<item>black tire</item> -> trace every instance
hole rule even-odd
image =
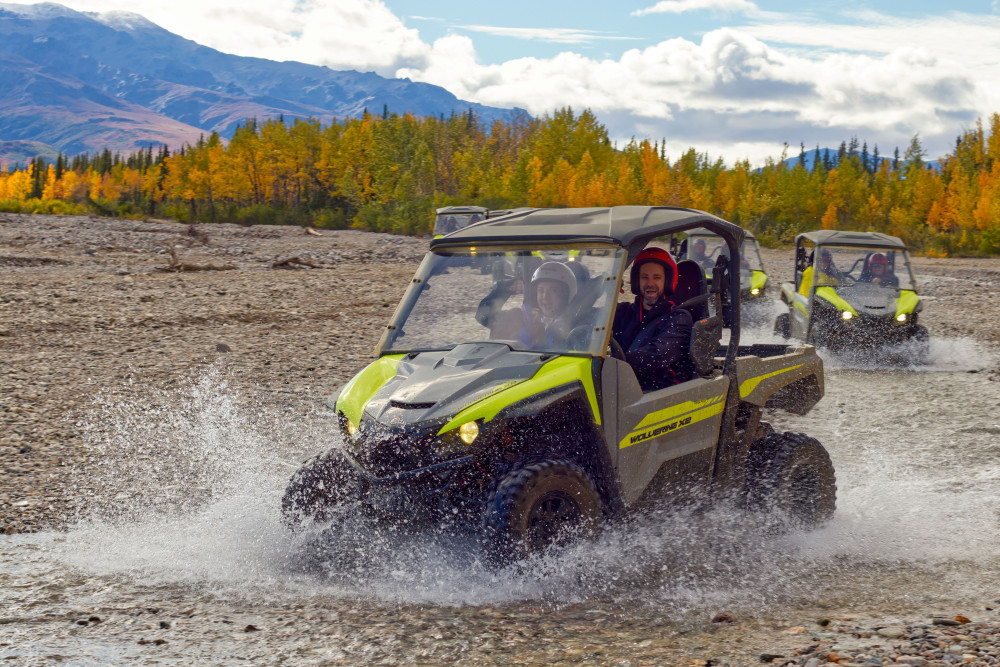
[[[281,510],[283,522],[294,531],[311,521],[326,521],[331,517],[333,509],[356,497],[356,482],[349,469],[349,465],[336,450],[329,450],[310,459],[292,476],[282,498]]]
[[[591,479],[580,467],[570,462],[546,460],[513,471],[505,476],[487,505],[485,518],[487,537],[484,552],[485,561],[492,566],[503,566],[541,552],[553,545],[562,545],[590,535],[601,521],[603,505]]]
[[[926,363],[930,355],[930,335],[928,330],[922,325],[916,325],[913,329],[911,340],[914,344],[915,350],[915,363],[922,364]]]
[[[790,338],[790,315],[787,313],[783,313],[778,315],[775,321],[774,329],[774,333],[780,336],[786,340]]]
[[[771,519],[798,529],[814,529],[833,518],[836,507],[836,481],[834,468],[828,453],[817,440],[803,434],[786,432],[770,434],[751,443],[746,464],[746,499],[749,510],[767,513]]]

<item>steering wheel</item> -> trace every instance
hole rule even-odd
[[[579,325],[570,330],[566,338],[566,345],[572,349],[587,349],[591,330],[591,325]]]
[[[611,351],[611,357],[624,361],[626,361],[626,356],[624,351],[619,343],[612,337],[609,343],[609,347]]]

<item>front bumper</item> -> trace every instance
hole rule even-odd
[[[475,501],[481,491],[481,481],[483,477],[471,455],[412,470],[393,473],[380,477],[366,470],[352,456],[344,455],[344,461],[358,500],[365,506],[385,516],[421,520],[434,520],[456,515],[454,510]]]
[[[908,318],[906,322],[899,322],[893,317],[875,317],[861,313],[848,320],[843,320],[838,313],[838,317],[829,317],[818,320],[813,326],[816,344],[833,349],[872,349],[905,342],[913,338],[918,329],[915,318]]]
[[[438,521],[480,515],[462,511],[481,501],[489,475],[473,454],[472,447],[455,448],[457,433],[436,435],[441,423],[427,423],[405,429],[388,427],[366,420],[359,429],[357,437],[348,439],[349,445],[342,458],[347,476],[351,481],[352,491],[363,506],[383,516],[411,521]]]

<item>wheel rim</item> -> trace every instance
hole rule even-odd
[[[551,491],[541,496],[532,507],[527,519],[527,535],[529,547],[533,552],[549,545],[565,542],[570,535],[582,522],[582,512],[576,501],[565,491]]]

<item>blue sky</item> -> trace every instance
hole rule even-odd
[[[957,135],[1000,109],[1000,0],[820,3],[814,0],[631,0],[616,3],[556,0],[472,2],[434,0],[62,0],[65,5],[87,12],[132,11],[184,37],[229,53],[375,72],[444,86],[460,98],[494,106],[523,108],[539,116],[561,107],[591,108],[618,143],[633,137],[666,141],[668,157],[675,158],[690,147],[731,164],[745,158],[758,165],[769,157],[778,159],[786,142],[793,156],[800,147],[834,147],[854,136],[885,155],[906,148],[917,134],[930,159],[950,151]]]

